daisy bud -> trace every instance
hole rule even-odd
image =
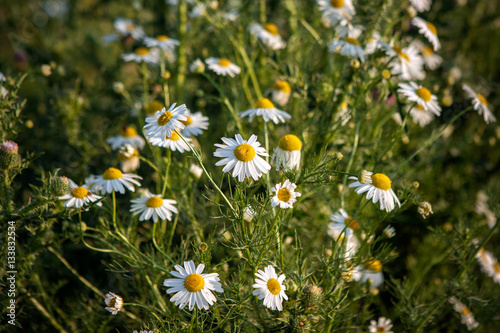
[[[59,197],[64,195],[70,191],[70,185],[67,177],[62,177],[56,176],[50,180],[49,191],[55,196]]]
[[[45,76],[47,77],[51,75],[52,74],[52,70],[50,66],[50,65],[45,64],[41,66],[41,73]]]
[[[410,18],[412,18],[416,16],[417,15],[417,11],[416,10],[413,6],[409,6],[407,10],[407,12]]]
[[[171,77],[171,73],[168,71],[166,71],[162,76],[163,79],[165,80],[169,80]]]
[[[291,324],[292,328],[292,332],[296,333],[309,332],[311,327],[310,323],[306,316],[300,315],[295,317],[294,317]]]
[[[359,68],[361,64],[359,60],[356,59],[351,61],[351,65],[353,68],[358,69]]]
[[[370,288],[369,291],[371,295],[376,296],[379,294],[379,289],[377,288]]]
[[[382,77],[385,79],[389,79],[391,76],[391,72],[388,70],[386,69],[382,71]]]
[[[123,83],[121,82],[114,82],[113,85],[113,90],[118,94],[123,94],[125,91],[125,87]]]
[[[343,154],[340,152],[336,152],[334,156],[335,159],[339,161],[343,159]]]
[[[198,250],[201,252],[206,252],[208,249],[208,245],[205,243],[203,242],[198,245]]]
[[[0,147],[0,170],[5,170],[14,169],[20,166],[21,162],[21,158],[18,153],[18,145],[11,141],[4,141]]]
[[[428,202],[421,202],[419,205],[418,209],[418,213],[420,213],[424,219],[429,215],[433,213],[431,204]]]
[[[189,171],[196,179],[200,179],[203,172],[203,169],[197,165],[195,164],[191,164]]]
[[[321,301],[323,297],[323,292],[322,288],[315,285],[309,285],[304,288],[302,293],[303,295],[303,299],[306,307],[313,307],[319,304]]]
[[[109,291],[106,295],[105,304],[108,305],[104,308],[107,310],[113,315],[115,315],[120,311],[123,306],[123,300],[120,296],[115,294]]]
[[[418,189],[420,185],[418,181],[414,181],[412,184],[412,186],[414,189]]]

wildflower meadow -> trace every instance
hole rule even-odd
[[[500,123],[500,2],[488,0],[100,0],[18,0],[0,4],[0,296],[2,332],[354,332],[387,333],[412,332],[493,332],[500,327]]]

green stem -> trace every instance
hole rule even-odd
[[[442,299],[434,308],[419,324],[414,332],[416,333],[420,332],[423,327],[425,324],[431,317],[444,303],[448,298],[448,296],[447,296],[443,298]]]
[[[141,65],[142,65],[143,83],[143,88],[144,92],[143,99],[143,108],[144,114],[149,101],[149,97],[148,78],[148,72],[147,65],[145,61],[143,61]],[[145,118],[143,117],[137,117],[140,118]]]
[[[119,230],[118,229],[116,222],[116,196],[114,188],[112,191],[112,198],[113,204],[112,217],[113,227],[114,225],[115,230]]]
[[[167,78],[165,76],[166,71],[165,68],[165,51],[161,50],[161,56],[160,71],[163,84],[164,100],[165,106],[169,106],[170,104],[169,91]]]
[[[268,155],[269,155],[269,138],[268,123],[266,122],[264,122],[264,126],[265,144],[265,148]],[[268,193],[271,193],[270,173],[271,172],[268,172],[266,173],[266,177],[267,187]],[[269,165],[269,156],[265,156],[266,160],[266,161]]]
[[[270,233],[263,246],[260,254],[258,259],[255,264],[255,269],[259,268],[258,267],[258,266],[263,258],[264,254],[266,251],[269,243],[270,243],[273,232],[275,230],[278,219],[279,221],[280,212],[281,214],[281,209],[279,209],[273,221],[272,225],[270,229]]]
[[[8,216],[12,211],[12,205],[10,193],[10,181],[9,172],[8,170],[4,170],[4,199],[6,203]]]
[[[178,216],[180,215],[176,215],[176,216],[173,223],[169,238],[167,246],[167,250],[168,248],[169,250],[172,243],[176,228],[178,220]]]
[[[178,73],[177,71],[176,94],[176,99],[182,101],[183,99],[183,91],[185,80],[186,67],[187,65],[186,58],[187,50],[186,46],[187,18],[187,7],[186,0],[179,0],[178,9],[178,37],[180,44],[178,48],[177,67]]]
[[[166,191],[168,178],[169,169],[171,162],[171,152],[168,148],[166,155],[167,153],[166,160],[166,168],[164,178],[164,182],[162,192],[162,197],[164,197]]]
[[[361,120],[356,118],[356,123],[355,132],[351,154],[346,169],[346,174],[349,174],[349,172],[353,163],[356,152],[359,142],[359,136]],[[344,203],[345,193],[346,193],[345,188],[347,184],[347,175],[345,175],[343,181],[343,186],[341,194],[341,205],[342,209],[344,207]],[[355,113],[354,116],[356,116]]]

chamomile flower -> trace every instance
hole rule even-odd
[[[276,50],[285,48],[286,44],[282,37],[279,35],[279,31],[276,25],[271,23],[267,23],[263,25],[256,23],[252,23],[249,28],[250,32],[265,45],[271,49]]]
[[[109,311],[112,315],[115,315],[122,309],[123,305],[123,300],[120,296],[113,293],[109,291],[106,295],[105,302],[106,306],[105,309]]]
[[[200,264],[196,268],[193,261],[184,261],[184,267],[177,265],[174,266],[177,271],[169,272],[176,278],[166,279],[163,286],[169,287],[166,292],[169,294],[176,293],[170,300],[172,302],[182,310],[187,304],[191,312],[196,305],[199,310],[203,309],[208,310],[209,306],[214,304],[217,300],[212,291],[223,293],[224,292],[221,285],[218,273],[202,274],[206,265]]]
[[[330,220],[333,222],[329,224],[331,225],[333,224],[342,226],[342,229],[346,227],[351,229],[355,231],[359,229],[360,225],[358,221],[357,220],[352,218],[345,210],[341,208],[338,212],[335,213],[330,216]]]
[[[419,85],[414,82],[407,83],[400,83],[397,91],[407,96],[408,100],[415,102],[420,105],[427,111],[433,112],[436,116],[440,116],[441,112],[441,108],[438,104],[437,100],[438,100],[437,96],[433,95],[429,90],[421,85]]]
[[[440,66],[443,60],[440,56],[435,53],[431,47],[425,45],[421,42],[417,40],[416,40],[411,43],[411,44],[418,49],[422,57],[425,64],[430,70],[434,70]]]
[[[364,62],[364,52],[363,48],[358,40],[358,38],[361,33],[361,29],[351,29],[347,34],[347,36],[341,38],[333,41],[329,48],[330,52],[338,52],[342,55],[352,58],[358,58],[362,62]]]
[[[380,209],[389,212],[395,208],[395,204],[396,202],[400,208],[401,205],[399,200],[391,187],[392,182],[389,177],[381,173],[374,173],[363,169],[360,178],[352,176],[347,179],[356,180],[348,186],[351,188],[356,188],[356,194],[361,194],[367,192],[366,198],[374,203],[380,202]]]
[[[133,184],[140,186],[142,185],[135,179],[141,179],[143,178],[135,174],[127,173],[123,173],[118,169],[110,167],[101,175],[97,176],[89,183],[86,185],[94,190],[102,192],[101,194],[116,192],[125,193],[125,188],[133,192],[135,191]]]
[[[170,149],[170,150],[175,151],[179,151],[181,154],[185,151],[190,151],[189,147],[179,136],[176,132],[172,132],[172,136],[165,136],[165,138],[155,137],[150,138],[149,140],[152,145]],[[192,139],[188,138],[184,138],[187,142],[191,143]]]
[[[301,196],[301,193],[295,192],[297,185],[291,182],[287,179],[283,184],[279,183],[275,185],[276,186],[271,188],[271,192],[275,194],[272,198],[271,202],[273,207],[279,206],[282,210],[283,209],[293,208],[293,204],[298,200],[296,198]]]
[[[231,77],[235,77],[235,75],[240,73],[241,71],[240,67],[234,64],[229,60],[225,58],[217,58],[211,57],[205,60],[205,61],[208,66],[208,68],[215,72],[216,74],[220,75],[225,76],[229,75]]]
[[[149,141],[154,137],[158,137],[163,140],[166,136],[171,137],[174,129],[177,128],[183,129],[186,126],[181,122],[187,120],[187,117],[184,115],[187,113],[187,109],[184,104],[176,107],[176,103],[173,103],[167,111],[165,107],[162,110],[158,111],[151,117],[147,117],[145,121],[147,124],[143,127],[146,137],[147,135]]]
[[[195,164],[191,164],[189,171],[196,179],[200,179],[203,173],[203,169],[199,166]]]
[[[144,42],[147,46],[151,48],[153,47],[157,47],[163,50],[167,50],[172,51],[176,46],[180,44],[178,40],[170,38],[165,35],[158,35],[158,36],[154,38],[150,37],[146,37],[144,38]]]
[[[500,284],[500,264],[493,254],[482,247],[476,254],[476,258],[480,264],[481,270],[494,280],[496,283]]]
[[[410,0],[410,1],[412,5],[418,12],[422,12],[427,11],[430,9],[432,2],[432,0]]]
[[[227,138],[222,138],[223,144],[214,144],[218,147],[213,156],[224,158],[215,164],[218,166],[225,165],[222,171],[227,173],[233,169],[232,176],[242,182],[247,177],[251,177],[255,180],[258,180],[261,176],[269,171],[272,167],[260,156],[270,156],[266,153],[265,148],[261,147],[256,135],[252,135],[248,141],[243,139],[240,134],[236,134],[235,139]]]
[[[140,40],[145,36],[144,31],[141,27],[131,20],[122,18],[117,18],[114,22],[114,26],[116,33],[110,35],[104,36],[103,41],[107,43],[119,40],[125,38],[130,37],[136,40]]]
[[[140,214],[139,221],[153,219],[155,224],[159,219],[171,221],[173,213],[178,213],[177,209],[174,205],[178,203],[174,200],[168,199],[163,199],[160,194],[155,195],[148,192],[146,192],[139,198],[131,200],[132,205],[130,211],[134,216]]]
[[[244,208],[243,213],[243,219],[247,222],[251,222],[252,220],[256,215],[257,214],[253,208],[249,205],[248,205]]]
[[[197,136],[202,134],[204,129],[205,131],[208,127],[208,117],[202,115],[201,112],[192,113],[188,109],[185,115],[187,119],[184,121],[180,121],[186,126],[182,131],[182,135],[186,137]]]
[[[81,208],[85,205],[87,205],[98,200],[103,198],[99,196],[92,193],[89,189],[87,185],[79,186],[71,180],[69,178],[68,180],[70,187],[70,191],[66,194],[60,197],[59,196],[59,200],[66,200],[62,206],[70,208],[72,207]],[[101,206],[102,204],[101,202],[96,205]]]
[[[396,235],[396,231],[394,227],[390,226],[386,226],[383,231],[383,233],[386,237],[391,238],[392,238]]]
[[[288,82],[281,80],[277,80],[274,84],[271,90],[272,96],[272,101],[277,104],[281,106],[283,106],[287,104],[289,100],[291,93],[291,88]]]
[[[291,118],[291,115],[290,115],[284,111],[277,109],[274,105],[268,98],[263,98],[257,101],[253,109],[246,110],[240,113],[240,117],[249,117],[249,121],[252,121],[255,116],[261,116],[265,122],[269,122],[271,120],[276,124],[277,124]]]
[[[121,147],[118,153],[118,158],[120,162],[121,170],[124,172],[129,172],[137,170],[140,166],[139,151],[135,148],[129,144]]]
[[[133,53],[125,53],[121,55],[121,58],[126,62],[131,62],[131,61],[139,63],[145,62],[148,63],[152,63],[154,64],[159,63],[160,58],[159,55],[158,49],[149,49],[144,47],[140,47],[136,49],[135,49]]]
[[[269,265],[262,270],[258,270],[256,274],[255,284],[251,285],[254,288],[253,295],[258,297],[259,300],[263,300],[263,305],[272,310],[282,311],[283,307],[282,302],[289,299],[285,293],[286,287],[282,284],[286,277],[283,273],[278,277],[273,266]]]
[[[474,108],[478,113],[478,114],[483,116],[485,123],[496,122],[496,119],[491,110],[489,109],[487,99],[481,94],[476,92],[465,83],[462,87],[465,92],[467,97],[472,99],[472,101]]]
[[[189,67],[190,72],[195,73],[203,73],[205,70],[205,64],[198,58],[192,62]]]
[[[302,144],[299,138],[292,134],[287,134],[281,138],[278,142],[278,146],[275,150],[270,163],[276,163],[276,168],[279,172],[280,169],[298,169],[300,165],[301,153],[301,148]]]
[[[380,317],[377,322],[376,320],[370,320],[369,332],[372,333],[392,333],[394,332],[390,330],[393,326],[390,319],[388,319],[384,317]]]
[[[433,214],[433,212],[432,207],[430,203],[426,201],[422,202],[420,202],[418,208],[418,212],[424,219],[431,214]]]
[[[475,320],[474,316],[469,308],[459,301],[458,301],[456,297],[453,296],[448,299],[449,303],[453,305],[453,309],[458,313],[461,315],[461,323],[466,325],[468,330],[472,331],[473,330],[479,326],[479,323]]]
[[[419,28],[419,33],[424,35],[431,43],[433,46],[434,51],[435,51],[439,50],[441,46],[437,34],[437,29],[434,24],[431,23],[426,21],[419,17],[414,17],[411,21],[412,24]]]
[[[374,258],[370,258],[362,265],[356,267],[352,272],[353,276],[353,280],[358,281],[362,283],[369,282],[371,287],[378,288],[383,285],[384,279],[382,269],[382,264],[379,260]]]
[[[111,145],[111,149],[116,150],[126,145],[130,145],[135,148],[139,149],[143,149],[145,144],[145,140],[140,136],[138,134],[135,128],[128,126],[123,126],[120,135],[110,137],[106,139],[106,142]]]
[[[411,45],[406,48],[402,48],[396,45],[391,47],[387,44],[380,42],[380,43],[385,50],[386,54],[391,57],[397,57],[388,65],[393,75],[398,75],[404,80],[421,80],[425,78],[425,73],[423,69],[424,62],[422,58],[418,53],[418,51],[415,47]]]
[[[366,43],[364,51],[365,54],[372,54],[381,47],[379,41],[381,40],[381,36],[379,32],[375,31],[374,31],[371,36]]]
[[[416,105],[408,105],[407,109],[412,117],[414,123],[417,123],[420,127],[424,127],[425,126],[434,120],[434,115],[431,111],[426,111],[423,106],[419,104],[414,104]]]
[[[355,10],[353,5],[352,0],[317,0],[323,19],[328,22],[331,26],[335,26],[337,24],[341,21],[350,20],[355,14]]]

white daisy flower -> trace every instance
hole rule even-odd
[[[434,51],[435,51],[439,50],[441,46],[437,34],[437,29],[434,24],[431,23],[426,21],[419,17],[414,17],[411,21],[412,24],[419,28],[419,33],[424,35],[431,43],[433,46]]]
[[[172,136],[166,136],[165,138],[161,138],[156,136],[149,139],[149,141],[153,146],[157,146],[169,149],[173,151],[179,151],[181,154],[185,151],[190,151],[189,147],[179,136],[176,132],[172,132]],[[186,141],[190,143],[193,141],[189,138],[185,138]]]
[[[485,123],[496,122],[496,119],[491,110],[489,109],[487,99],[481,94],[476,92],[465,83],[462,87],[465,92],[467,97],[472,99],[472,101],[474,108],[478,113],[478,114],[483,116]]]
[[[361,283],[369,282],[371,287],[375,288],[379,288],[383,284],[384,280],[382,269],[382,263],[378,260],[374,258],[371,258],[362,265],[355,267],[352,272],[354,281],[358,281]]]
[[[102,198],[102,197],[94,194],[90,191],[87,185],[79,186],[70,179],[68,179],[70,186],[70,191],[63,196],[59,197],[59,200],[66,200],[63,205],[63,206],[68,208],[72,207],[81,208],[85,205],[89,204],[98,200]],[[103,203],[99,203],[96,205],[101,206]]]
[[[170,272],[175,278],[164,280],[164,286],[171,288],[166,291],[168,295],[174,293],[176,294],[169,300],[181,309],[188,305],[189,311],[192,311],[195,305],[200,309],[208,310],[209,306],[215,304],[216,298],[212,292],[213,291],[224,293],[221,285],[218,273],[202,274],[206,265],[200,264],[196,268],[193,261],[184,261],[184,268],[178,264],[174,266],[177,271]]]
[[[167,50],[172,51],[176,46],[180,44],[178,40],[170,38],[165,35],[160,35],[154,38],[150,37],[145,37],[143,42],[147,45],[146,46],[151,48],[153,47],[157,47],[163,50]]]
[[[123,126],[122,131],[121,129],[120,135],[110,137],[106,139],[106,143],[111,144],[111,149],[116,150],[126,145],[130,145],[138,149],[143,149],[145,144],[145,140],[140,136],[138,134],[135,128],[128,126]]]
[[[337,122],[338,121],[340,121],[342,126],[345,126],[351,118],[352,116],[351,110],[349,110],[348,105],[345,101],[342,101],[340,105],[339,111],[336,115]]]
[[[338,212],[335,213],[330,216],[330,220],[333,222],[329,225],[336,224],[334,225],[339,225],[343,228],[345,228],[346,227],[355,231],[359,229],[360,226],[358,221],[357,220],[352,218],[345,210],[341,208]],[[337,238],[339,237],[335,237],[333,238]]]
[[[425,220],[428,215],[433,214],[433,212],[432,207],[430,203],[426,201],[422,202],[420,202],[418,208],[418,212]]]
[[[449,303],[453,305],[453,309],[458,313],[461,315],[461,323],[467,326],[467,329],[471,331],[475,329],[479,326],[479,323],[475,320],[474,316],[469,308],[462,303],[456,299],[457,298],[453,296],[448,299]]]
[[[275,150],[270,163],[276,163],[276,168],[279,172],[280,169],[298,169],[300,165],[301,153],[301,148],[302,144],[299,138],[293,134],[289,134],[282,137],[278,142],[278,146]]]
[[[392,47],[385,43],[379,42],[385,50],[387,55],[391,57],[396,57],[389,65],[392,75],[398,75],[404,80],[421,80],[425,78],[425,72],[423,69],[424,62],[422,57],[418,54],[418,50],[412,45],[406,48],[401,48],[398,46],[392,46]]]
[[[123,305],[123,300],[120,296],[115,294],[111,292],[106,293],[105,304],[108,305],[104,308],[109,311],[112,315],[115,315],[122,309]]]
[[[406,107],[408,111],[412,117],[414,123],[417,123],[420,127],[424,127],[425,126],[434,120],[434,115],[431,111],[426,111],[423,106],[419,104],[414,104],[416,105],[410,105]]]
[[[234,64],[229,60],[224,58],[217,58],[211,57],[205,60],[205,61],[208,66],[208,68],[215,72],[216,74],[220,75],[225,76],[229,75],[231,77],[235,77],[235,75],[240,73],[241,71],[240,67]]]
[[[391,238],[392,238],[396,235],[396,231],[394,227],[390,226],[386,226],[383,231],[383,233],[386,237]]]
[[[186,137],[197,136],[202,134],[204,129],[205,131],[208,127],[208,117],[202,115],[201,112],[193,113],[188,109],[185,115],[187,119],[184,121],[180,121],[186,126],[182,131],[182,135]]]
[[[394,332],[390,330],[393,326],[390,319],[388,319],[384,317],[380,317],[379,319],[378,317],[378,323],[375,319],[370,321],[369,332],[372,333],[392,333]]]
[[[248,205],[244,208],[243,215],[243,219],[247,222],[251,222],[252,220],[255,216],[257,214],[253,208],[249,205]]]
[[[174,200],[168,199],[163,199],[160,194],[154,195],[149,192],[145,192],[141,197],[133,200],[131,200],[132,205],[130,211],[134,216],[140,214],[139,221],[153,219],[155,224],[158,220],[158,219],[171,221],[173,213],[178,213],[177,209],[174,205],[178,203]]]
[[[215,146],[219,148],[214,152],[214,156],[224,158],[215,164],[218,166],[225,165],[222,171],[227,172],[233,169],[232,176],[242,182],[247,177],[252,177],[255,181],[259,179],[263,173],[266,174],[272,167],[260,156],[270,156],[266,153],[265,148],[261,147],[256,135],[252,135],[249,140],[243,140],[240,134],[236,134],[235,139],[227,138],[222,138],[223,144],[215,144]]]
[[[362,62],[364,62],[364,51],[359,41],[355,38],[349,37],[344,37],[346,38],[335,40],[333,41],[329,48],[330,52],[337,52],[344,56],[352,58],[358,58]]]
[[[263,305],[272,310],[276,310],[282,311],[283,309],[282,302],[289,299],[285,293],[286,287],[282,284],[286,277],[283,273],[278,277],[275,270],[273,266],[269,265],[262,270],[258,270],[255,274],[257,277],[254,284],[251,286],[256,289],[253,291],[253,295],[258,297],[259,301],[263,299]]]
[[[140,40],[145,36],[144,31],[141,27],[131,20],[121,18],[117,18],[114,22],[114,26],[116,33],[109,35],[103,37],[103,41],[106,43],[117,41],[117,40],[129,37],[133,38],[135,40]]]
[[[173,103],[167,111],[165,107],[162,110],[158,111],[151,117],[147,117],[145,121],[147,124],[143,128],[145,134],[148,138],[149,142],[153,137],[158,137],[163,140],[166,136],[171,137],[174,129],[177,128],[183,129],[186,126],[181,122],[187,120],[186,114],[187,110],[186,106],[183,104],[176,107],[176,103]]]
[[[480,264],[481,270],[490,277],[497,283],[500,284],[500,264],[493,254],[482,247],[476,254],[476,258]]]
[[[205,70],[205,64],[198,58],[192,62],[189,67],[190,72],[195,73],[203,73]]]
[[[225,19],[232,22],[236,21],[236,20],[239,16],[239,11],[234,9],[228,11],[222,15]]]
[[[355,15],[355,10],[353,5],[352,0],[317,0],[317,3],[322,14],[323,20],[327,22],[331,26],[336,26],[339,22],[349,20]]]
[[[348,188],[356,188],[356,193],[359,194],[367,192],[366,198],[374,203],[380,202],[380,209],[389,212],[395,208],[395,204],[396,202],[400,208],[401,205],[399,200],[394,192],[391,188],[391,181],[389,177],[381,173],[372,174],[374,173],[363,169],[360,178],[352,176],[347,179],[356,180],[356,182],[350,184]]]
[[[257,23],[252,23],[249,28],[251,34],[258,38],[261,42],[272,50],[276,50],[285,48],[286,44],[285,42],[279,34],[279,31],[276,25],[269,23],[264,24],[263,26]]]
[[[135,179],[141,179],[143,178],[135,174],[127,173],[123,173],[118,169],[110,167],[101,175],[95,177],[90,183],[85,184],[94,190],[98,191],[102,194],[116,192],[125,193],[125,188],[133,192],[135,191],[133,184],[140,186],[142,185]]]
[[[283,106],[287,104],[289,100],[291,93],[291,88],[288,82],[280,80],[277,80],[274,84],[271,90],[273,102],[281,106]]]
[[[139,63],[143,62],[157,64],[155,63],[159,63],[160,59],[158,49],[150,49],[143,47],[139,47],[132,53],[125,53],[121,55],[121,58],[126,62],[131,62],[131,61]]]
[[[432,0],[410,0],[410,1],[412,5],[418,12],[422,12],[427,11],[430,9],[432,2]]]
[[[5,81],[7,80],[5,75],[1,72],[0,73],[0,82]]]
[[[278,206],[283,209],[293,208],[293,204],[298,200],[296,198],[301,196],[301,193],[295,192],[296,184],[292,183],[287,179],[283,184],[279,183],[275,185],[276,186],[271,188],[271,192],[276,194],[272,198],[272,206],[274,207]]]
[[[118,158],[120,162],[121,170],[124,172],[131,172],[137,170],[140,166],[139,151],[131,145],[127,143],[127,145],[121,147],[118,153]]]
[[[441,64],[443,60],[439,55],[435,54],[432,48],[424,44],[418,40],[414,40],[411,44],[413,46],[417,49],[418,49],[422,57],[425,64],[430,70],[434,70],[438,68]]]
[[[427,111],[433,112],[436,116],[440,116],[441,112],[441,108],[438,104],[437,100],[438,100],[437,96],[433,95],[429,90],[421,85],[419,85],[414,82],[410,82],[408,83],[399,83],[399,87],[398,92],[407,96],[408,100],[415,102],[423,107]]]
[[[195,164],[191,164],[189,171],[196,179],[200,179],[202,174],[203,174],[203,169],[199,166]]]
[[[372,54],[377,50],[379,49],[381,45],[380,45],[379,41],[381,40],[381,36],[379,32],[375,31],[372,34],[372,35],[368,40],[365,46],[364,53],[367,54]]]
[[[290,115],[284,111],[277,109],[274,105],[270,100],[266,98],[262,98],[255,104],[254,108],[241,112],[240,115],[241,118],[245,117],[249,117],[249,121],[252,121],[255,116],[261,116],[265,122],[269,122],[271,120],[276,124],[277,124],[291,118],[291,115]]]

